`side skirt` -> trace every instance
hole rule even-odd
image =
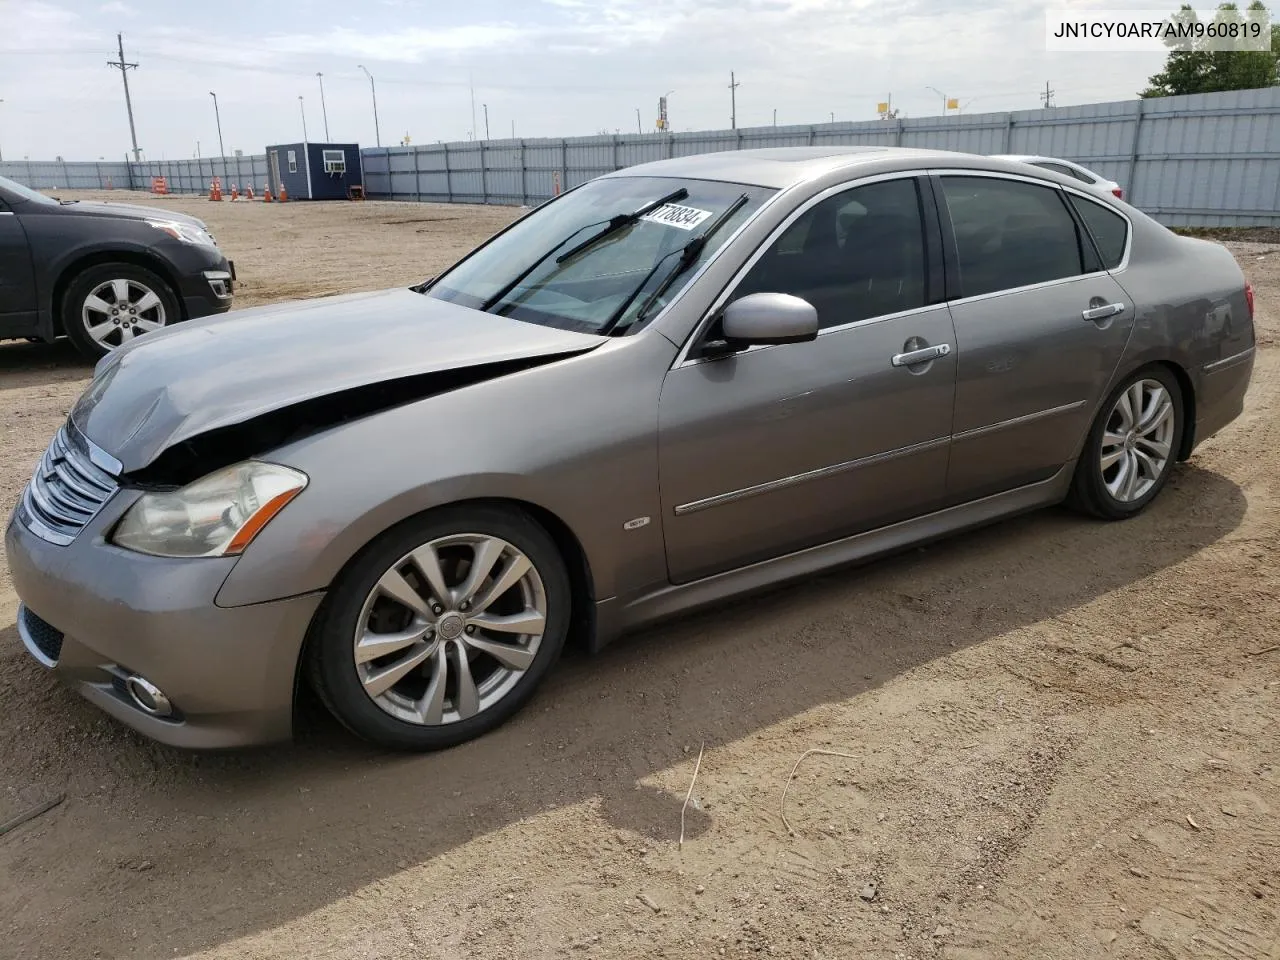
[[[862,562],[1063,501],[1068,492],[1075,467],[1074,459],[1048,479],[904,521],[680,585],[664,584],[626,600],[615,597],[597,603],[597,628],[592,649],[599,650],[626,632],[749,592],[803,578],[831,568]]]

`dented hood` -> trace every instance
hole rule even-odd
[[[379,383],[404,380],[442,371],[583,352],[607,341],[606,337],[566,331],[496,316],[401,289],[258,307],[190,322],[140,338],[101,361],[94,381],[74,407],[71,418],[85,435],[119,460],[126,472],[144,467],[165,449],[181,441],[316,398]]]

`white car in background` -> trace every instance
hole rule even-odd
[[[1124,199],[1124,192],[1120,185],[1074,162],[1058,158],[1029,155],[997,155],[995,158],[1023,162],[1072,177],[1096,190],[1111,194],[1120,199]]]

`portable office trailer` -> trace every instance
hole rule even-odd
[[[281,185],[285,187],[289,199],[348,199],[349,187],[363,187],[363,174],[360,149],[356,143],[303,143],[272,145],[266,148],[270,182],[273,191],[278,191]]]

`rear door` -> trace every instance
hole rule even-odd
[[[804,298],[817,308],[820,330],[816,341],[759,347],[726,356],[700,356],[696,347],[666,375],[659,404],[660,481],[669,572],[673,582],[685,582],[927,512],[944,498],[956,364],[952,321],[930,266],[940,263],[940,245],[928,181],[904,175],[827,191],[798,210],[752,260],[724,301],[759,292],[787,293]]]
[[[28,241],[20,217],[0,198],[0,335],[9,335],[30,333],[36,322],[37,301],[34,271]]]
[[[947,173],[934,178],[949,261],[948,290],[959,359],[948,499],[958,503],[1050,477],[1072,456],[1120,360],[1134,323],[1134,303],[1114,278],[1104,271],[1092,244],[1069,207],[1063,191],[1043,181],[1003,174]]]

